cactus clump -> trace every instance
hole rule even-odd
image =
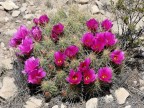
[[[89,19],[88,17],[73,8],[67,13],[63,11],[59,11],[57,15],[50,18],[46,15],[44,15],[39,18],[34,19],[34,26],[37,26],[37,30],[39,32],[34,32],[33,35],[29,34],[30,35],[26,34],[25,38],[21,39],[17,42],[14,36],[11,41],[12,46],[17,46],[18,42],[22,42],[20,49],[21,53],[31,59],[31,61],[26,60],[24,64],[24,71],[28,78],[28,82],[34,84],[36,83],[41,85],[41,89],[46,93],[44,94],[50,97],[55,96],[62,92],[65,98],[67,98],[71,100],[80,98],[87,94],[90,95],[94,94],[100,90],[104,89],[104,86],[101,86],[101,82],[108,84],[112,83],[112,77],[114,77],[113,67],[111,62],[116,63],[114,64],[118,65],[122,64],[124,60],[124,52],[119,49],[115,50],[115,46],[119,45],[116,36],[112,32],[112,21],[107,19],[100,23],[94,18]],[[26,45],[26,46],[22,45],[25,40]],[[30,58],[33,54],[34,57]],[[35,27],[31,30],[35,29]],[[27,29],[24,31],[25,33]]]
[[[49,92],[52,96],[56,96],[58,92],[58,88],[56,87],[55,82],[51,81],[43,81],[41,85],[41,89],[46,92]]]

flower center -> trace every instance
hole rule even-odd
[[[74,77],[71,79],[76,80],[78,79],[77,76],[72,76]]]
[[[106,75],[102,75],[103,80],[104,78],[108,78],[107,77]]]
[[[86,62],[82,63],[82,67],[85,68],[86,67],[86,63],[84,63]]]
[[[58,63],[61,63],[63,61],[59,60],[58,59]]]
[[[85,79],[88,80],[90,79],[89,76],[86,76]]]
[[[116,56],[114,56],[114,60],[117,60],[119,58]]]

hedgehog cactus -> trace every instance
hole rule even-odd
[[[118,46],[118,42],[116,36],[112,32],[112,22],[106,18],[102,23],[97,20],[93,18],[88,20],[84,15],[75,10],[70,10],[68,15],[63,11],[58,13],[55,17],[51,18],[45,15],[44,15],[39,18],[34,19],[35,28],[38,28],[39,34],[37,34],[32,27],[33,33],[28,34],[24,37],[30,39],[34,41],[29,44],[33,47],[28,46],[30,41],[23,43],[24,38],[17,42],[15,35],[11,40],[10,43],[11,46],[15,47],[19,45],[19,47],[23,45],[27,50],[28,48],[28,53],[23,53],[23,49],[20,49],[20,55],[23,55],[30,59],[31,56],[38,57],[40,61],[40,66],[44,68],[43,72],[46,72],[46,77],[42,76],[40,80],[36,79],[40,83],[41,81],[41,88],[47,95],[51,96],[55,96],[59,94],[59,92],[63,92],[65,97],[73,99],[80,96],[87,94],[92,95],[91,93],[95,94],[97,92],[105,88],[100,84],[108,84],[112,83],[112,77],[114,77],[114,71],[113,64],[119,65],[123,63],[124,58],[124,52],[120,50],[115,50],[116,46]],[[25,32],[19,29],[18,28],[18,32]],[[73,17],[76,13],[77,17]],[[42,73],[38,73],[37,76],[38,76]]]
[[[60,71],[56,74],[56,78],[55,82],[58,88],[63,88],[67,86],[66,82],[65,81],[66,76],[67,76],[66,72],[62,71]]]
[[[45,92],[49,92],[50,96],[56,96],[57,93],[58,95],[58,89],[55,84],[55,82],[51,81],[43,81],[41,85],[41,89]]]

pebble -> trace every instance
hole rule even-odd
[[[34,15],[32,14],[26,14],[24,17],[25,19],[30,20],[34,18]]]
[[[27,3],[23,3],[22,6],[23,7],[27,7]]]
[[[76,2],[81,4],[85,4],[89,2],[89,0],[75,0]]]
[[[96,0],[95,2],[99,9],[103,9],[103,4],[99,1]]]
[[[5,9],[1,6],[0,5],[0,10],[4,10]]]
[[[18,9],[19,8],[14,2],[6,0],[5,2],[0,2],[0,5],[2,5],[4,9],[9,11],[14,9]]]
[[[8,59],[4,58],[6,59],[2,59],[0,65],[6,69],[9,70],[13,69],[12,61],[11,58],[6,58]]]
[[[5,46],[5,45],[2,41],[1,43],[1,48],[4,48]]]
[[[112,95],[106,95],[104,98],[106,103],[110,103],[114,101],[112,100],[114,100]]]
[[[143,93],[144,91],[144,86],[143,86],[139,88]]]
[[[56,105],[51,108],[59,108],[58,105]]]
[[[62,108],[67,108],[62,102],[61,107]]]
[[[117,100],[118,104],[124,104],[126,100],[129,96],[130,95],[128,91],[127,90],[123,88],[120,88],[115,91],[115,96]]]
[[[14,78],[8,77],[4,77],[3,80],[3,84],[1,85],[3,85],[1,89],[0,90],[0,96],[7,100],[8,99],[11,97],[16,95],[18,90],[14,82],[15,82]]]
[[[20,15],[20,11],[16,11],[18,10],[14,11],[13,10],[12,16],[14,17],[18,17]]]
[[[21,12],[25,12],[26,11],[26,7],[21,7],[20,10]]]
[[[127,105],[127,106],[124,107],[126,108],[131,108],[131,105]]]
[[[92,98],[86,102],[86,108],[97,108],[98,104],[98,99],[96,98]]]
[[[30,97],[26,103],[26,105],[24,105],[24,108],[40,108],[42,105],[42,100],[40,99],[35,98],[37,97]]]
[[[91,13],[94,14],[98,14],[100,11],[97,5],[93,5],[91,9]]]
[[[89,5],[88,4],[84,4],[84,5],[79,4],[78,7],[79,5],[79,10],[82,11],[83,11],[87,12],[89,8],[88,9]]]

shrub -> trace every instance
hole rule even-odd
[[[142,35],[144,28],[144,26],[143,25],[138,28],[138,26],[137,28],[139,22],[144,18],[144,5],[143,0],[118,0],[118,2],[114,4],[115,3],[111,2],[112,6],[112,12],[115,14],[116,18],[116,19],[118,26],[119,30],[121,27],[122,31],[122,34],[119,33],[119,38],[121,41],[123,49],[132,48],[139,44],[140,44],[140,39],[139,39]]]

